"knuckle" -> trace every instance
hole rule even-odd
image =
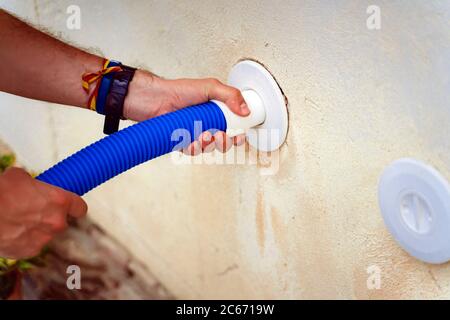
[[[212,85],[216,86],[221,84],[221,83],[218,79],[214,78],[208,78],[207,81]]]
[[[231,88],[229,89],[231,94],[237,98],[240,98],[241,97],[241,93],[239,89],[233,87],[229,87]]]
[[[236,88],[230,87],[230,100],[232,100],[234,102],[239,103],[244,102],[244,100],[241,94],[240,90],[239,90]]]

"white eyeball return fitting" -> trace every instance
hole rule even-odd
[[[395,161],[384,170],[378,185],[378,192],[379,204],[385,224],[390,232],[403,249],[416,258],[425,262],[438,264],[450,261],[450,185],[435,168],[413,159],[405,158]]]
[[[241,117],[233,113],[224,103],[214,100],[224,113],[227,123],[227,135],[234,136],[245,133],[248,141],[250,145],[261,151],[267,152],[277,150],[284,142],[287,136],[288,122],[288,117],[285,99],[278,85],[270,73],[260,64],[254,61],[248,60],[243,60],[232,67],[228,80],[229,85],[233,86],[241,90],[243,96],[251,112],[249,116],[245,117]]]

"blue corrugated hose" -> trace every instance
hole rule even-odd
[[[184,147],[197,138],[200,132],[195,132],[195,122],[201,122],[201,131],[218,129],[216,130],[226,131],[226,121],[222,111],[215,103],[210,101],[206,103],[186,108],[141,122],[123,129],[92,144],[63,160],[38,176],[36,179],[62,188],[80,195],[84,194],[97,186],[119,174],[137,165],[180,148]],[[177,129],[186,129],[190,135],[190,139],[180,146],[180,140],[172,141],[172,133]]]

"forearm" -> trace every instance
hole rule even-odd
[[[29,98],[82,107],[87,107],[88,95],[83,89],[81,83],[81,76],[87,72],[96,72],[102,68],[102,58],[88,53],[64,43],[46,34],[35,29],[23,22],[0,10],[0,60],[1,64],[0,85],[0,90]],[[90,86],[92,91],[94,86]]]
[[[51,102],[88,108],[88,99],[96,85],[90,85],[90,92],[86,93],[82,86],[82,75],[86,73],[94,73],[103,69],[103,58],[86,52],[71,46],[29,26],[0,9],[0,90],[29,98]],[[159,115],[213,99],[223,101],[235,114],[247,116],[250,112],[239,90],[226,85],[215,79],[188,79],[168,80],[160,78],[147,71],[137,70],[128,88],[128,93],[124,101],[123,114],[126,118],[137,121],[141,121]]]

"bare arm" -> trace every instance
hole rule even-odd
[[[0,90],[10,93],[30,98],[80,107],[87,107],[88,95],[83,90],[81,84],[81,75],[86,72],[95,72],[101,69],[102,58],[88,53],[64,43],[50,36],[31,27],[25,23],[0,10],[0,59],[1,63]]]
[[[0,9],[0,60],[2,64],[0,76],[0,90],[25,97],[51,102],[87,108],[89,94],[82,89],[81,82],[81,77],[84,73],[95,72],[101,69],[103,58],[86,52],[56,39],[30,26]],[[182,108],[214,99],[222,101],[235,113],[242,116],[247,116],[250,112],[239,90],[228,86],[213,78],[199,79],[181,79],[171,80],[160,78],[145,70],[137,70],[129,89],[124,104],[124,116],[130,120],[140,121]],[[187,154],[197,154],[206,150],[211,152],[214,148],[205,149],[215,141],[215,149],[223,152],[229,149],[233,143],[238,144],[243,143],[244,137],[235,137],[233,141],[222,132],[216,133],[212,138],[207,133],[184,150]],[[94,91],[94,85],[89,89]]]
[[[99,71],[102,67],[102,58],[69,45],[35,29],[0,9],[0,91],[35,99],[86,108],[89,95],[82,89],[81,78],[84,73]],[[0,175],[0,244],[0,256],[15,258],[28,257],[37,254],[44,244],[51,240],[55,234],[66,229],[66,216],[80,217],[86,214],[87,208],[86,203],[77,195],[33,179],[24,170],[13,168]],[[226,85],[215,79],[185,79],[169,80],[158,77],[147,71],[137,70],[131,83],[124,105],[124,116],[129,119],[139,121],[212,99],[216,99],[225,103],[235,113],[245,117],[250,112],[239,90]],[[199,140],[193,142],[184,152],[194,154],[205,151],[206,147],[215,145],[215,149],[224,151],[231,147],[232,141],[222,131],[211,136],[206,132]],[[243,143],[243,137],[235,137],[234,144]]]
[[[2,64],[2,71],[0,75],[0,90],[25,97],[57,103],[82,107],[87,107],[88,96],[81,87],[81,77],[84,73],[99,71],[102,67],[102,58],[69,45],[42,32],[37,30],[0,9],[0,60]],[[130,86],[124,109],[125,116],[130,119],[138,121],[211,99],[217,99],[226,103],[234,113],[245,116],[250,112],[239,90],[223,84],[215,79],[188,79],[168,80],[160,78],[146,71],[138,70]]]

